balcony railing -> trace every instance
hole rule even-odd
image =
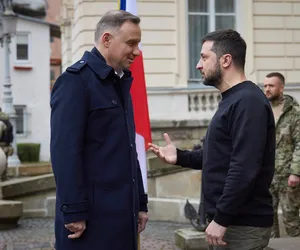
[[[148,98],[150,113],[151,118],[157,120],[204,120],[209,121],[212,117],[218,108],[218,104],[221,98],[220,94],[218,90],[214,88],[184,88],[180,89],[157,89],[148,91]]]
[[[198,122],[199,120],[201,124],[207,124],[218,109],[219,102],[221,98],[220,92],[216,89],[211,87],[195,88],[189,87],[191,88],[155,88],[147,89],[148,97],[148,102],[150,114],[150,118],[153,120],[182,121],[191,120]],[[285,94],[291,95],[300,102],[300,84],[287,84],[285,87]]]
[[[196,91],[188,94],[188,104],[189,104],[188,108],[189,112],[202,112],[200,111],[214,112],[217,110],[218,104],[221,98],[219,92],[213,91],[205,91],[201,90],[203,91]]]
[[[192,90],[188,91],[187,95],[188,101],[188,111],[190,115],[189,116],[194,119],[206,120],[210,120],[216,111],[218,107],[219,101],[221,100],[221,96],[219,92],[215,89],[207,88],[209,89],[202,89]]]

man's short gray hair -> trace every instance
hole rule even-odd
[[[126,22],[131,22],[135,24],[139,24],[140,22],[140,18],[126,11],[120,10],[113,10],[106,13],[105,13],[97,24],[95,34],[95,42],[97,43],[102,34],[106,31],[111,30],[117,30]]]

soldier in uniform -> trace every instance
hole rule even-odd
[[[299,103],[291,96],[283,94],[285,83],[285,79],[283,75],[277,72],[272,72],[267,75],[264,81],[264,91],[271,104],[276,124],[276,159],[274,176],[271,187],[271,192],[273,197],[274,215],[274,224],[272,230],[272,237],[280,237],[278,218],[278,205],[280,200],[283,216],[283,221],[288,235],[293,237],[300,236],[300,220],[299,216],[300,200],[300,124],[300,110]]]
[[[3,149],[0,144],[0,176],[2,181],[6,179],[7,162],[7,157]],[[5,130],[6,130],[6,126],[4,122],[2,121],[0,121],[0,139]],[[0,143],[1,145],[1,141]]]
[[[13,139],[12,130],[11,124],[10,124],[8,115],[2,111],[0,107],[0,179],[3,181],[7,179],[6,173],[7,173],[7,157],[13,154],[13,149],[11,145],[10,145]]]

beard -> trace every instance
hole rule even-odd
[[[220,65],[217,63],[216,63],[214,71],[209,72],[209,73],[203,80],[203,84],[207,86],[211,86],[216,87],[220,85],[222,81],[223,76]]]
[[[272,95],[267,98],[270,102],[274,102],[280,99],[281,97],[281,95],[279,94],[274,94],[276,95]]]

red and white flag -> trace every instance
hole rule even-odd
[[[139,46],[140,50],[140,56],[136,57],[130,69],[132,73],[133,83],[131,89],[131,94],[133,103],[134,113],[134,117],[136,129],[136,142],[138,157],[142,174],[143,181],[145,192],[146,194],[148,190],[147,181],[147,166],[146,151],[148,147],[148,143],[152,141],[151,136],[151,132],[149,116],[145,78],[143,62],[143,56],[141,46]],[[119,9],[127,11],[137,16],[136,0],[119,0]]]

